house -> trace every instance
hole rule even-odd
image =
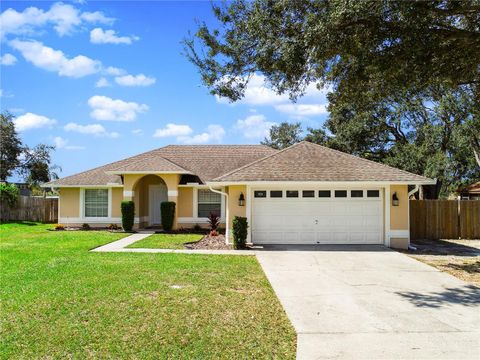
[[[460,199],[465,200],[480,200],[480,181],[470,185],[459,189],[458,188],[457,192],[459,195]]]
[[[134,200],[136,210],[135,225],[140,228],[161,223],[160,203],[167,200],[176,202],[176,220],[174,226],[186,228],[207,223],[207,217],[212,211],[219,214],[227,232],[227,239],[231,239],[229,228],[234,216],[245,216],[248,220],[249,228],[248,241],[257,244],[383,244],[387,246],[406,248],[409,243],[409,185],[433,184],[434,180],[305,141],[280,151],[261,145],[170,145],[55,181],[44,185],[60,189],[59,222],[71,225],[88,223],[92,226],[103,226],[113,223],[121,223],[121,200]]]

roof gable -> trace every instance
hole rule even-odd
[[[309,142],[303,141],[290,147],[253,162],[214,179],[214,181],[293,181],[402,181],[421,182],[430,181],[427,178],[385,165]]]

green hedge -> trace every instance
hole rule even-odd
[[[122,226],[125,232],[126,231],[132,231],[133,225],[134,225],[135,209],[135,205],[133,201],[122,201],[121,205],[122,219]]]
[[[17,200],[19,196],[19,191],[18,187],[14,184],[4,183],[0,183],[0,199],[2,203],[6,203],[9,207],[13,207],[16,203]]]
[[[248,226],[247,218],[245,217],[241,217],[235,216],[233,220],[232,233],[233,231],[234,248],[237,249],[241,249],[246,247],[246,242]]]
[[[161,220],[162,226],[165,231],[169,231],[172,230],[175,216],[175,209],[176,203],[174,202],[170,202],[166,201],[168,202],[162,202],[161,205]]]

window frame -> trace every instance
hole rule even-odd
[[[196,192],[196,201],[195,218],[202,219],[207,219],[208,217],[203,216],[199,216],[199,205],[202,204],[219,204],[220,206],[220,212],[219,217],[223,219],[223,196],[210,190],[209,188],[198,188]],[[220,201],[218,202],[202,202],[202,203],[199,201],[200,191],[206,191],[211,192],[219,196]]]
[[[209,186],[194,186],[193,189],[192,201],[193,201],[192,213],[192,217],[183,218],[181,217],[179,218],[181,223],[190,222],[207,223],[208,219],[207,217],[198,217],[198,190],[209,190]],[[221,223],[225,222],[225,196],[220,195],[221,199],[221,212],[220,219]],[[224,186],[220,188],[214,190],[225,191]]]
[[[107,222],[111,221],[112,207],[112,187],[87,187],[85,188],[80,188],[80,205],[79,203],[80,209],[79,213],[81,219],[86,220],[90,222],[96,222],[100,221]],[[86,195],[85,197],[86,190],[107,190],[107,210],[107,217],[87,217],[85,212],[85,208],[86,204],[85,201]]]

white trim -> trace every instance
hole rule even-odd
[[[124,190],[123,192],[123,196],[126,197],[134,197],[135,193],[134,191]]]
[[[184,170],[186,171],[105,171],[106,174],[118,175],[139,174],[149,175],[164,174],[193,174],[189,171]]]
[[[249,184],[246,187],[246,215],[248,228],[247,229],[247,237],[246,242],[248,243],[252,243],[251,239],[252,239],[251,233],[252,231],[252,226],[251,222],[252,216],[252,190]]]
[[[409,230],[390,230],[389,234],[390,238],[409,238]]]
[[[168,190],[168,196],[171,197],[178,197],[178,191],[176,190]]]
[[[385,217],[384,221],[385,231],[385,235],[384,242],[385,246],[390,247],[390,209],[391,205],[390,190],[390,186],[385,186],[384,189],[384,198],[385,212],[384,210]]]
[[[224,182],[218,181],[212,181],[206,182],[207,185],[216,186],[245,185],[260,186],[277,186],[281,187],[288,186],[297,186],[301,185],[310,186],[314,185],[327,186],[353,186],[360,187],[371,186],[382,187],[388,185],[416,185],[414,184],[432,185],[436,184],[436,180],[429,179],[422,181],[228,181]]]
[[[204,224],[208,223],[208,218],[188,217],[178,217],[177,219],[177,223],[187,223],[196,224],[196,223],[200,224]],[[221,223],[225,223],[226,225],[225,218],[221,216],[220,221]]]

